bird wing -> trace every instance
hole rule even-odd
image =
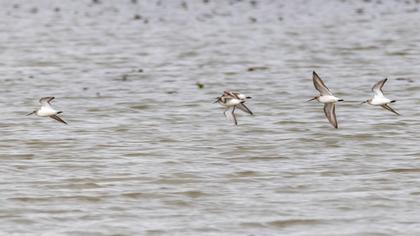
[[[233,120],[235,125],[238,125],[237,119],[235,113],[234,114],[235,109],[235,105],[232,110],[232,114],[231,112]]]
[[[381,107],[396,114],[397,115],[401,115],[397,112],[387,104],[383,104],[385,105],[381,105]]]
[[[371,90],[375,93],[375,95],[383,96],[383,91],[382,89],[384,85],[387,80],[387,78],[384,79],[376,83],[375,84],[372,88]]]
[[[253,115],[253,113],[245,104],[241,103],[241,104],[236,105],[237,108],[242,111],[251,115]]]
[[[50,104],[50,102],[56,97],[44,97],[40,99],[39,102],[41,105],[45,105]]]
[[[315,88],[319,91],[321,95],[332,95],[332,93],[324,83],[315,71],[313,71],[313,81]]]
[[[324,112],[327,118],[332,125],[337,129],[338,127],[338,123],[336,118],[335,109],[336,106],[335,103],[326,103],[324,106]]]
[[[56,120],[62,123],[67,124],[67,123],[58,116],[57,115],[53,115],[49,117],[51,117],[51,118]]]
[[[224,113],[225,117],[226,117],[231,120],[233,120],[235,125],[237,125],[237,121],[236,116],[234,112],[235,112],[235,107],[237,106],[233,106],[231,110],[231,108],[226,109]]]
[[[226,104],[232,100],[234,99],[236,99],[230,96],[223,95],[222,97],[222,101],[225,105]]]
[[[238,95],[236,95],[238,94],[232,91],[224,91],[224,95],[229,96],[233,98],[239,99]]]

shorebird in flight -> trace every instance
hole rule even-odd
[[[381,106],[383,108],[396,114],[397,115],[401,115],[388,105],[391,103],[393,103],[397,101],[395,100],[391,100],[385,97],[382,89],[385,83],[388,79],[386,78],[376,83],[371,89],[374,94],[374,96],[363,102],[361,103],[367,103],[371,105],[377,106]]]
[[[62,123],[67,124],[67,123],[58,116],[57,115],[63,112],[61,111],[56,111],[56,110],[52,108],[50,102],[56,97],[44,97],[39,100],[41,107],[38,109],[26,115],[27,116],[34,114],[41,117],[49,117],[58,121]]]
[[[324,103],[324,112],[327,118],[333,127],[337,129],[338,127],[338,123],[336,118],[335,109],[336,105],[334,104],[339,101],[343,101],[343,99],[338,98],[334,96],[315,71],[313,71],[313,81],[315,88],[319,91],[320,95],[316,96],[309,100],[308,101],[316,100],[322,103]]]
[[[234,113],[236,108],[237,108],[242,111],[251,115],[253,115],[253,112],[244,104],[246,100],[252,98],[250,97],[235,91],[224,91],[223,95],[219,97],[217,97],[215,103],[218,103],[227,108],[224,112],[225,117],[227,112],[231,107],[232,109],[231,113],[235,124],[236,125],[238,124],[237,121],[235,113]]]

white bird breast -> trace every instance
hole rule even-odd
[[[376,96],[371,100],[370,104],[373,105],[382,105],[387,104],[391,102],[391,100],[382,96]]]
[[[36,114],[39,116],[49,116],[56,115],[57,113],[57,111],[49,107],[41,107],[37,112]]]
[[[336,102],[340,99],[334,96],[328,95],[323,95],[325,96],[320,96],[318,99],[319,102],[324,103],[331,103]]]
[[[228,99],[225,104],[225,106],[229,106],[228,107],[237,105],[241,103],[242,101],[238,99]]]
[[[237,97],[242,100],[245,100],[246,98],[247,97],[243,94],[237,94]]]

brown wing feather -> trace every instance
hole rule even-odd
[[[224,95],[230,96],[230,97],[234,98],[239,99],[239,98],[236,93],[235,93],[231,91],[224,91]]]
[[[231,113],[234,120],[234,124],[237,125],[238,125],[237,119],[235,113],[234,114],[235,108],[237,106],[234,106]]]
[[[44,102],[49,103],[54,99],[56,98],[54,97],[42,97],[39,101],[39,103],[43,104],[42,103]]]
[[[324,83],[317,73],[314,70],[313,73],[313,81],[315,88],[319,91],[321,95],[332,95],[331,91],[329,89]]]
[[[54,119],[62,123],[67,124],[66,122],[59,117],[55,115],[51,115],[53,116],[50,116],[50,118]]]
[[[337,129],[338,127],[338,123],[336,118],[335,109],[335,103],[326,103],[324,106],[324,112],[326,116],[329,121],[333,126],[333,127]]]
[[[401,115],[397,112],[392,108],[389,106],[389,105],[385,104],[381,106],[383,108],[396,114],[397,115]]]
[[[376,88],[377,89],[381,92],[383,93],[383,87],[386,82],[388,79],[386,78],[382,80],[377,82],[372,88],[372,90],[371,88],[372,92],[375,92]]]
[[[242,104],[238,104],[236,107],[242,111],[251,115],[253,115],[253,113],[245,104],[241,103]]]

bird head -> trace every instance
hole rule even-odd
[[[215,101],[213,102],[216,103],[218,102],[221,101],[221,97],[217,97]]]
[[[28,116],[36,113],[38,111],[36,110],[35,110],[30,113],[26,114],[26,116]]]
[[[316,96],[306,101],[307,102],[318,99],[319,97],[320,96]]]
[[[368,103],[373,99],[368,99],[368,100],[361,102],[361,104]]]

